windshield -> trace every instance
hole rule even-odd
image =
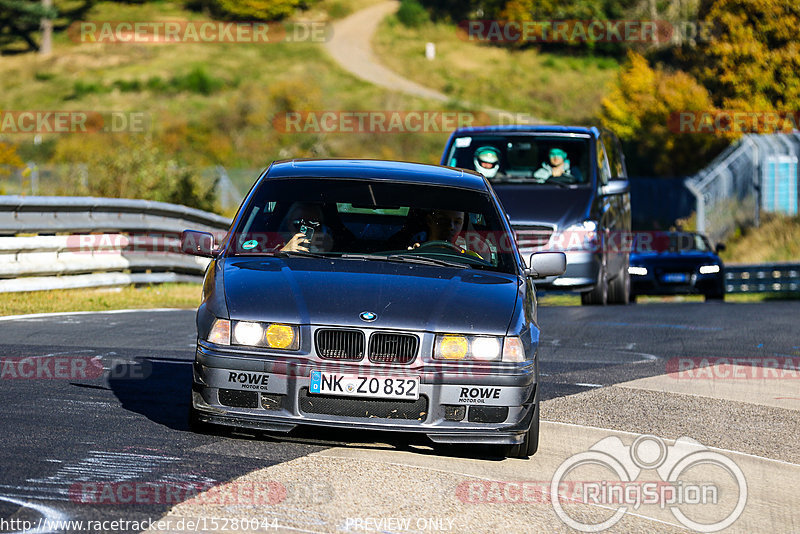
[[[656,231],[652,232],[638,232],[632,250],[640,254],[677,254],[691,252],[712,252],[713,250],[706,237],[701,234],[686,232],[671,232]]]
[[[590,158],[589,141],[588,137],[578,137],[534,135],[513,135],[484,134],[480,135],[456,137],[447,156],[446,165],[478,171],[493,182],[528,184],[580,185],[590,183],[589,164]]]
[[[488,193],[449,187],[336,178],[292,178],[264,180],[246,207],[228,247],[228,254],[301,256],[413,263],[517,273],[512,238],[503,226],[497,209]]]

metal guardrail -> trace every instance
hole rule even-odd
[[[784,292],[800,292],[800,264],[783,263],[779,264],[742,265],[725,265],[725,281],[727,293]]]
[[[192,208],[155,201],[85,197],[42,197],[0,196],[0,292],[11,292],[123,285],[134,283],[157,283],[183,281],[201,281],[209,260],[181,254],[179,244],[179,233],[188,228],[218,233],[228,229],[230,219]]]

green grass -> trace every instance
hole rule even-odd
[[[310,42],[257,44],[226,43],[204,44],[110,44],[76,43],[59,33],[51,58],[30,54],[4,57],[0,63],[0,110],[61,110],[145,112],[150,119],[152,139],[170,155],[197,166],[223,165],[228,168],[263,168],[273,160],[294,157],[365,157],[437,162],[448,134],[292,134],[275,130],[272,119],[279,113],[298,110],[398,110],[443,109],[441,104],[386,91],[360,80],[339,68],[327,55],[322,44]],[[83,161],[85,153],[108,149],[106,134],[66,135],[43,134],[43,143],[34,147],[31,136],[6,136],[6,140],[23,145],[19,152],[39,162]],[[204,15],[185,11],[172,3],[121,4],[104,2],[96,5],[88,20],[204,19]],[[341,1],[340,12],[372,4],[372,0]]]
[[[200,284],[192,284],[181,283],[137,287],[129,286],[118,288],[82,289],[11,293],[4,294],[0,300],[0,316],[37,313],[84,311],[99,311],[123,309],[168,308],[196,308],[200,303],[202,288]]]
[[[609,82],[613,80],[618,68],[617,60],[600,56],[561,55],[550,53],[541,53],[534,49],[514,50],[472,42],[460,37],[455,26],[442,23],[428,23],[416,28],[408,28],[399,23],[396,17],[388,17],[382,24],[373,43],[382,62],[399,73],[421,84],[443,92],[455,100],[469,102],[476,106],[497,108],[517,113],[526,113],[552,122],[575,123],[593,122]],[[426,42],[434,42],[437,56],[432,61],[425,58]]]

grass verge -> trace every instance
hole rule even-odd
[[[103,311],[124,309],[171,308],[196,308],[200,303],[202,284],[176,283],[135,287],[131,286],[116,288],[77,289],[12,293],[5,293],[0,301],[0,316],[37,313],[83,311]]]
[[[456,26],[442,23],[427,23],[413,29],[402,25],[394,15],[383,21],[373,43],[376,52],[381,62],[396,72],[425,86],[441,91],[457,101],[466,101],[476,106],[493,107],[519,113],[525,113],[547,121],[570,123],[594,122],[608,83],[612,81],[619,67],[615,59],[602,56],[543,53],[534,49],[514,50],[467,41],[458,34]],[[435,43],[436,58],[430,61],[424,56],[427,42]]]

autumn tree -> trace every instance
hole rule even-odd
[[[670,176],[690,174],[702,168],[728,142],[724,138],[708,134],[689,132],[682,133],[674,130],[672,117],[675,113],[688,111],[713,112],[713,103],[709,92],[690,75],[681,71],[670,72],[659,68],[652,68],[643,56],[634,52],[629,52],[627,61],[620,70],[609,94],[603,99],[600,117],[602,124],[616,133],[626,146],[631,175],[656,174]]]
[[[298,9],[305,9],[319,0],[190,0],[187,4],[190,8],[206,10],[218,17],[231,20],[249,21],[253,20],[270,21],[281,19],[290,15]]]
[[[797,36],[800,25],[800,2],[793,0],[707,0],[699,7],[699,16],[703,24],[710,29],[711,38],[698,43],[696,47],[688,48],[681,52],[688,69],[710,92],[716,105],[728,109],[792,111],[800,108],[800,41]]]
[[[0,46],[23,42],[27,50],[34,51],[39,49],[40,43],[40,34],[42,19],[53,19],[53,31],[61,31],[67,28],[72,22],[82,19],[94,3],[94,0],[55,0],[50,8],[44,7],[40,0],[0,0]]]

